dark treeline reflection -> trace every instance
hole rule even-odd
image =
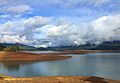
[[[21,65],[29,64],[39,62],[37,61],[3,61],[5,62],[0,62],[1,63],[3,64],[4,68],[5,68],[9,71],[19,71]]]
[[[18,64],[4,64],[4,66],[7,70],[12,71],[16,71],[14,70],[18,71],[20,67],[20,65]]]

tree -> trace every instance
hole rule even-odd
[[[11,47],[4,48],[4,50],[2,51],[7,52],[19,52],[20,50],[19,46],[9,46]]]
[[[4,48],[6,48],[6,46],[0,45],[0,51],[3,51]]]

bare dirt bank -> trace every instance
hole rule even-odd
[[[0,83],[120,83],[120,81],[116,81],[102,78],[93,76],[46,76],[36,77],[22,78],[17,78],[6,76],[0,76]]]
[[[94,53],[101,52],[102,54],[102,52],[106,53],[104,52],[115,53],[120,53],[120,50],[65,50],[60,52],[63,52],[65,54],[81,54]]]
[[[13,60],[32,60],[37,61],[40,60],[38,61],[49,60],[59,60],[71,58],[71,56],[64,56],[64,54],[85,54],[90,53],[105,52],[120,52],[120,50],[115,51],[113,50],[63,50],[65,51],[61,51],[61,53],[45,53],[37,54],[33,53],[21,52],[0,52],[0,60],[4,61]]]
[[[62,54],[54,53],[40,54],[29,53],[21,52],[0,52],[0,60],[5,61],[18,60],[41,60],[39,61],[48,60],[59,60],[71,58],[71,56],[65,56]]]

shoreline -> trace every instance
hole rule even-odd
[[[63,52],[65,54],[81,54],[94,53],[99,53],[97,52],[102,53],[108,52],[111,53],[120,53],[120,50],[63,50],[65,51],[60,51]]]
[[[112,53],[120,53],[120,50],[115,51],[113,50],[63,50],[65,51],[60,51],[60,53],[42,53],[38,54],[36,53],[22,52],[2,52],[1,50],[0,55],[0,61],[41,61],[56,60],[60,60],[72,58],[72,56],[65,56],[65,54],[81,54],[96,53],[103,53],[107,52]]]
[[[120,83],[120,81],[107,79],[99,77],[93,76],[43,76],[27,77],[17,77],[7,76],[3,75],[2,77],[0,74],[0,83],[8,83],[6,82],[11,83]],[[59,60],[68,59],[72,57],[70,56],[65,56],[65,54],[84,54],[89,53],[104,52],[113,52],[110,50],[111,51],[99,50],[93,50],[95,51],[87,50],[78,50],[72,51],[74,50],[70,51],[71,50],[67,51],[64,51],[64,53],[45,53],[37,54],[33,53],[19,52],[0,52],[0,62],[1,60],[4,61],[15,61],[13,62],[18,61],[42,61],[55,60]]]
[[[20,77],[16,77],[6,76],[2,75],[1,77],[0,75],[0,82],[3,83],[120,83],[120,81],[112,80],[99,77],[93,76],[44,76],[30,77],[22,77],[18,78]]]

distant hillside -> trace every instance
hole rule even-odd
[[[90,49],[103,50],[120,50],[120,41],[107,41],[105,42],[101,43],[103,44],[96,45]]]
[[[41,48],[36,48],[39,50],[78,50],[82,49],[91,50],[120,50],[120,41],[108,41],[104,42],[98,45],[92,44],[88,44],[76,46],[69,46],[55,47]]]
[[[4,49],[5,47],[12,46],[19,46],[20,50],[24,50],[22,51],[27,50],[78,50],[82,49],[89,50],[120,50],[120,41],[108,41],[104,42],[98,45],[92,44],[88,44],[76,46],[68,46],[54,47],[49,47],[45,48],[39,47],[41,48],[36,48],[32,46],[28,46],[23,44],[15,43],[17,44],[4,43],[0,43],[0,50]]]
[[[19,46],[20,50],[36,50],[36,48],[32,46],[28,46],[23,44],[15,43],[16,44],[6,43],[0,43],[0,46],[1,50],[5,48],[5,47],[14,46]]]

